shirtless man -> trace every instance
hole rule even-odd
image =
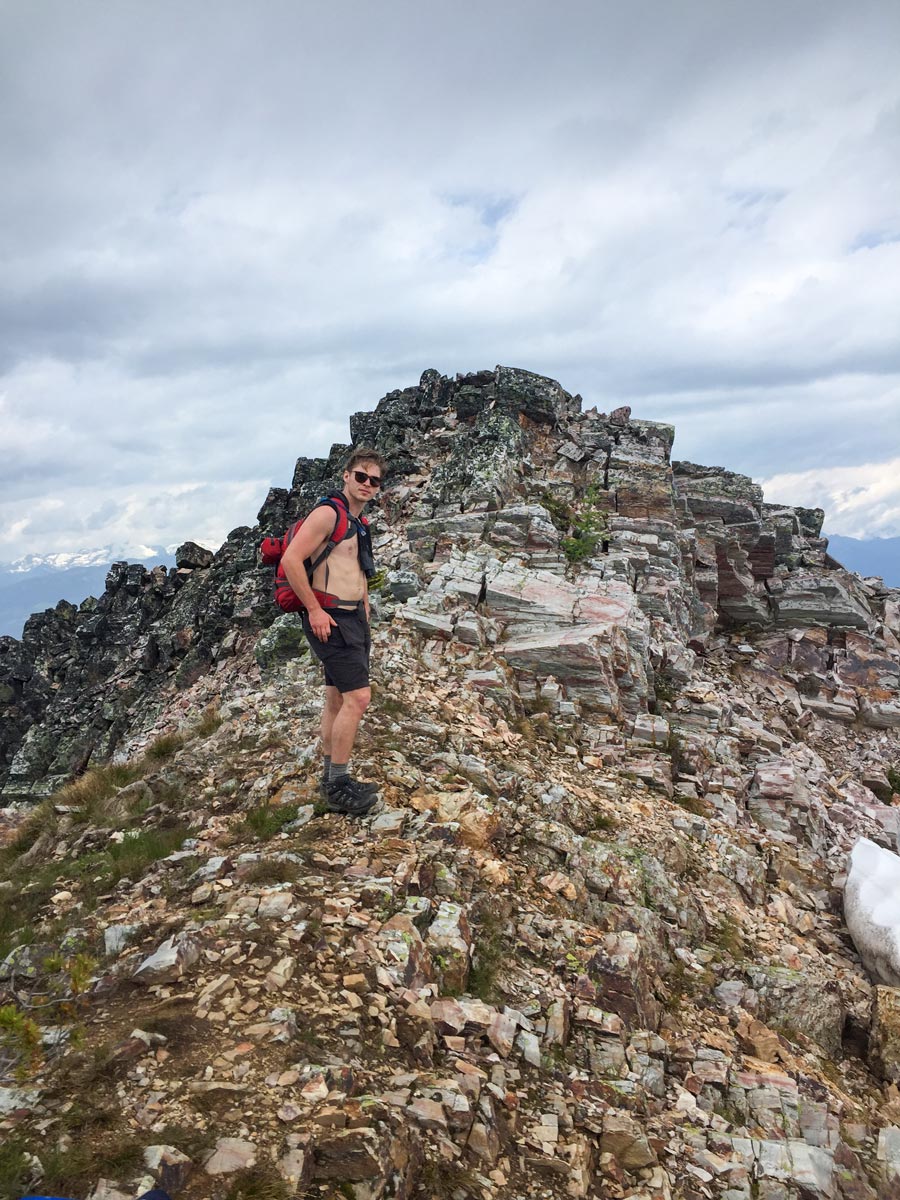
[[[348,535],[315,569],[311,585],[303,562],[308,559],[314,562],[325,548],[335,528],[335,510],[326,504],[314,508],[290,543],[281,561],[290,584],[304,605],[303,627],[311,647],[324,666],[325,700],[321,721],[321,738],[326,762],[321,789],[329,810],[361,817],[379,799],[376,786],[352,778],[348,766],[360,720],[370,701],[369,670],[370,645],[368,583],[363,567],[372,564],[367,531],[356,519],[380,488],[386,465],[378,454],[366,448],[352,453],[343,474],[343,492],[351,516]]]

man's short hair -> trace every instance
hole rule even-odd
[[[345,465],[344,470],[347,471],[352,470],[356,465],[364,462],[373,463],[378,467],[383,477],[387,470],[387,465],[384,459],[373,449],[366,447],[361,447],[352,451]]]

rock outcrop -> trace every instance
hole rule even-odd
[[[900,1039],[892,925],[869,894],[881,857],[895,861],[900,814],[900,593],[847,573],[828,556],[820,512],[769,505],[749,478],[671,459],[672,427],[635,419],[628,408],[598,415],[551,380],[501,368],[451,380],[432,373],[351,420],[351,440],[377,444],[393,467],[372,531],[381,572],[373,583],[374,701],[360,734],[358,769],[380,779],[384,803],[361,823],[317,811],[318,676],[292,616],[278,616],[254,551],[262,533],[279,532],[334,480],[347,447],[298,462],[291,488],[271,490],[254,527],[236,530],[214,557],[187,542],[173,571],[114,568],[102,598],[32,617],[21,642],[0,640],[4,799],[45,802],[3,814],[0,859],[0,1129],[13,1188],[68,1195],[133,1195],[157,1181],[191,1200],[247,1194],[328,1198],[584,1196],[742,1200],[869,1200],[900,1195]]]

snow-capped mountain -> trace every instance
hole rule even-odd
[[[112,563],[118,561],[142,562],[149,567],[160,562],[168,566],[174,564],[174,548],[131,547],[123,548],[107,546],[98,548],[46,554],[31,554],[8,563],[0,563],[0,634],[20,638],[26,620],[31,614],[55,606],[62,598],[78,605],[89,595],[100,595],[104,590],[106,576]]]

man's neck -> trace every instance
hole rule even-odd
[[[361,515],[366,503],[365,501],[355,501],[350,498],[344,490],[343,493],[350,514],[357,518]]]

